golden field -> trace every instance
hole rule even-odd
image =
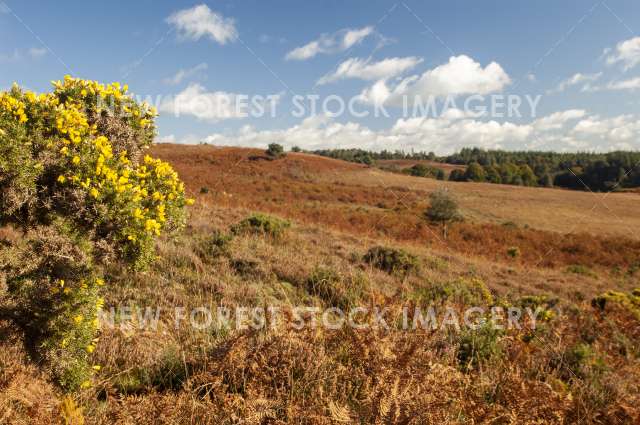
[[[176,307],[278,305],[289,324],[292,306],[380,306],[398,314],[404,306],[412,312],[431,304],[461,311],[470,306],[514,306],[532,303],[548,312],[535,329],[527,327],[494,335],[424,329],[406,331],[395,326],[368,330],[280,327],[258,330],[197,329],[175,325],[172,314],[161,315],[156,329],[140,329],[137,322],[103,330],[94,358],[101,367],[94,386],[70,397],[62,395],[30,361],[10,320],[0,315],[0,423],[191,424],[407,424],[638,423],[640,419],[640,307],[638,303],[640,242],[634,233],[638,227],[639,194],[598,194],[469,183],[452,183],[388,173],[381,170],[305,154],[288,154],[286,158],[270,161],[259,150],[197,146],[155,145],[153,154],[172,163],[196,199],[185,233],[159,242],[157,263],[148,272],[132,273],[114,267],[109,273],[105,307],[125,305],[142,308],[153,306],[169,312]],[[466,221],[453,225],[445,241],[438,226],[428,224],[422,216],[430,192],[445,184],[458,201]],[[234,225],[255,211],[270,213],[293,222],[280,238],[254,232],[231,235]],[[364,260],[369,249],[378,246],[400,249],[416,258],[408,273],[387,272]],[[602,307],[590,301],[606,291],[616,291]],[[5,228],[0,237],[6,245],[19,236],[16,231]],[[461,361],[472,340],[469,363]],[[516,246],[518,256],[507,254]]]

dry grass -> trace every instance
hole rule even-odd
[[[109,271],[106,305],[158,306],[164,312],[156,329],[139,330],[135,322],[124,327],[104,328],[94,361],[102,366],[94,387],[75,395],[72,402],[51,385],[26,356],[15,328],[4,314],[0,314],[0,423],[79,423],[81,416],[86,424],[313,424],[368,423],[376,424],[575,423],[640,423],[640,321],[632,311],[611,303],[602,312],[589,304],[592,297],[607,290],[629,291],[640,284],[638,274],[620,267],[633,260],[637,242],[628,239],[611,248],[605,235],[569,238],[575,250],[549,255],[555,260],[534,266],[534,254],[549,246],[561,248],[567,239],[553,232],[492,224],[481,220],[456,227],[447,245],[419,239],[430,233],[416,233],[412,238],[408,211],[372,206],[393,196],[366,180],[379,171],[299,154],[277,161],[249,160],[246,150],[201,147],[176,150],[161,145],[156,152],[171,157],[194,192],[206,185],[211,189],[192,210],[187,232],[175,239],[160,242],[158,264],[150,272],[131,274],[117,268]],[[501,354],[481,357],[469,371],[458,362],[462,335],[454,331],[404,330],[294,329],[286,326],[262,330],[198,330],[188,326],[175,327],[172,311],[176,307],[277,305],[291,321],[290,308],[299,304],[329,307],[341,302],[384,307],[391,313],[425,304],[435,288],[464,289],[468,282],[484,282],[497,305],[517,304],[524,295],[546,295],[558,299],[559,313],[534,331],[514,329],[489,342]],[[221,237],[253,210],[280,211],[295,222],[282,238],[243,232],[225,243]],[[416,257],[419,267],[408,274],[387,273],[365,262],[362,257],[374,245],[403,249]],[[468,299],[462,296],[443,301],[461,311],[469,302],[487,307],[492,303],[485,296]],[[308,283],[319,268],[335,275],[320,292]],[[403,191],[419,205],[428,188]],[[365,232],[369,213],[382,220],[376,231]],[[520,247],[521,256],[513,259],[505,253],[513,245]],[[19,234],[6,231],[1,237],[7,244]],[[573,260],[584,266],[567,270]],[[623,255],[623,260],[613,261],[614,252]],[[420,232],[439,231],[422,225]],[[361,172],[364,181],[352,180]],[[342,176],[346,183],[333,184]]]
[[[351,234],[381,237],[484,257],[494,261],[506,261],[508,247],[519,247],[521,254],[518,263],[534,266],[564,267],[577,264],[626,269],[640,259],[640,215],[635,213],[640,207],[640,196],[630,193],[594,194],[586,192],[486,184],[446,182],[389,173],[356,164],[305,154],[289,154],[284,160],[266,161],[259,150],[202,146],[178,147],[170,145],[155,146],[155,154],[173,163],[194,194],[207,187],[209,192],[200,196],[201,203],[270,211],[304,223],[328,226]],[[468,223],[452,227],[448,241],[443,241],[440,229],[428,225],[423,218],[429,193],[443,185],[449,188],[458,201]]]

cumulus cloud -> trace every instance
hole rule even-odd
[[[325,115],[312,116],[289,128],[278,130],[258,130],[251,126],[244,126],[232,134],[215,133],[197,140],[216,145],[229,145],[253,147],[263,147],[276,140],[288,147],[299,146],[305,149],[348,148],[358,148],[371,150],[394,149],[429,151],[445,154],[470,146],[488,149],[536,149],[562,151],[590,150],[605,151],[620,149],[638,149],[640,145],[640,122],[636,116],[626,115],[609,118],[590,116],[583,110],[561,111],[528,123],[499,122],[494,120],[483,121],[468,116],[461,111],[453,109],[437,118],[420,117],[397,120],[389,129],[373,130],[361,124],[352,122],[340,123]],[[571,122],[580,119],[576,125]]]
[[[583,84],[582,91],[589,91],[593,88],[590,83],[592,83],[598,80],[602,77],[602,72],[591,74],[576,73],[571,77],[560,82],[554,90],[550,90],[549,93],[562,92],[571,87],[576,85]]]
[[[361,93],[360,98],[363,102],[373,104],[384,104],[397,105],[402,104],[402,98],[407,96],[413,99],[418,96],[425,98],[431,96],[439,97],[450,95],[477,94],[482,95],[499,91],[512,82],[510,77],[497,62],[492,62],[483,68],[481,64],[466,55],[452,56],[447,63],[427,71],[420,76],[416,75],[405,78],[391,88],[386,81],[381,80]]]
[[[255,96],[251,99],[246,95],[221,91],[207,91],[201,84],[193,83],[175,96],[166,98],[160,105],[160,111],[179,117],[184,115],[196,117],[201,120],[213,122],[230,119],[240,119],[248,117],[253,111],[258,115],[263,115],[270,108],[274,108],[283,94],[277,94],[266,96]]]
[[[360,29],[344,29],[331,34],[323,34],[316,40],[310,42],[305,45],[296,48],[287,53],[285,60],[306,60],[314,57],[319,54],[328,54],[346,51],[353,46],[359,43],[374,32],[373,27],[368,26]]]
[[[632,91],[640,89],[640,77],[630,79],[626,80],[618,81],[611,82],[607,84],[606,88],[610,90],[625,90]]]
[[[586,111],[581,109],[570,109],[572,110],[561,111],[553,113],[552,114],[537,120],[533,124],[536,130],[545,131],[551,130],[560,129],[569,121],[579,119],[586,115]]]
[[[185,69],[181,69],[174,75],[170,77],[163,79],[163,83],[170,85],[177,85],[190,78],[199,75],[208,69],[208,63],[201,63],[194,67]]]
[[[640,37],[635,37],[621,42],[613,49],[606,49],[604,53],[606,56],[607,54],[606,61],[608,65],[612,65],[620,63],[623,65],[623,69],[626,71],[634,67],[640,63]]]
[[[334,72],[324,76],[316,83],[319,85],[326,84],[340,80],[345,79],[379,80],[381,79],[385,80],[402,74],[419,64],[424,60],[416,57],[393,57],[374,62],[369,59],[351,58],[341,63]]]
[[[175,27],[181,39],[197,41],[204,37],[207,37],[216,42],[223,45],[237,39],[238,33],[233,19],[225,18],[220,14],[211,10],[206,4],[201,4],[189,9],[185,9],[174,13],[166,19],[167,23]]]

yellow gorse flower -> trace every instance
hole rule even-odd
[[[61,157],[67,158],[68,169],[57,177],[57,182],[71,188],[78,188],[85,192],[89,201],[94,203],[109,202],[116,206],[109,210],[116,214],[113,218],[120,225],[122,242],[136,246],[149,246],[149,239],[160,234],[165,228],[180,223],[172,218],[185,205],[192,204],[193,200],[185,199],[184,186],[173,168],[165,162],[145,154],[140,162],[134,161],[126,150],[117,150],[105,134],[100,134],[100,126],[87,113],[88,108],[95,108],[98,113],[108,106],[111,113],[120,111],[132,127],[151,134],[155,128],[152,122],[158,111],[146,103],[139,104],[127,95],[128,87],[119,83],[106,84],[65,76],[63,80],[52,82],[54,89],[53,93],[37,95],[31,92],[20,93],[18,89],[11,92],[0,94],[0,114],[6,113],[20,122],[28,122],[30,111],[36,108],[47,110],[57,135],[46,145]]]

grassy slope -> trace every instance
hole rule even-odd
[[[252,197],[268,187],[285,201],[290,200],[278,191],[277,183],[285,181],[295,185],[315,184],[318,198],[326,201],[326,196],[333,196],[332,202],[340,203],[340,195],[354,198],[349,200],[360,204],[374,206],[379,202],[395,204],[394,199],[408,193],[406,204],[424,202],[426,193],[444,185],[448,187],[456,194],[467,216],[478,221],[498,224],[509,221],[539,229],[559,232],[582,231],[602,236],[622,236],[640,239],[640,215],[636,213],[640,208],[640,196],[634,193],[613,193],[607,194],[551,189],[531,188],[503,185],[451,182],[442,182],[383,172],[376,169],[306,154],[290,154],[284,160],[272,162],[250,159],[262,157],[262,151],[238,148],[190,147],[177,147],[170,145],[161,145],[154,148],[156,155],[172,161],[192,188],[197,189],[203,186],[221,189],[240,197]],[[314,200],[313,195],[295,187],[287,186],[286,191],[301,195],[303,200]],[[361,191],[361,198],[354,195],[355,191]],[[245,185],[236,191],[236,183]],[[261,198],[266,198],[269,194],[262,194]]]
[[[210,192],[200,197],[201,202],[232,207],[241,207],[274,212],[307,224],[320,224],[353,234],[380,237],[485,257],[493,261],[506,261],[508,247],[517,246],[522,254],[518,261],[527,265],[564,266],[576,264],[627,268],[640,258],[640,239],[636,238],[640,224],[640,197],[636,194],[600,194],[552,189],[526,188],[502,185],[446,182],[394,174],[351,163],[304,154],[290,154],[283,160],[267,161],[259,150],[205,147],[180,147],[163,145],[155,147],[154,153],[174,164],[192,191],[196,193],[205,186]],[[448,187],[457,198],[468,223],[453,228],[447,241],[443,240],[438,229],[426,225],[422,215],[427,206],[428,193],[442,186]]]
[[[526,294],[545,294],[559,298],[561,312],[532,334],[526,330],[510,332],[490,342],[501,354],[487,355],[471,370],[463,371],[457,354],[463,340],[457,332],[399,331],[304,330],[278,329],[259,332],[203,330],[174,326],[173,315],[163,315],[157,330],[140,331],[134,326],[104,331],[96,353],[96,363],[103,365],[96,386],[77,396],[88,423],[321,423],[483,423],[488,422],[543,423],[632,423],[639,420],[640,322],[630,309],[611,303],[602,314],[590,306],[591,297],[607,289],[629,291],[640,282],[632,269],[595,268],[568,273],[562,260],[553,267],[534,267],[524,258],[508,260],[506,256],[469,255],[461,241],[441,244],[400,237],[388,223],[411,216],[393,196],[374,187],[377,171],[335,161],[293,154],[285,161],[248,160],[256,151],[161,147],[155,152],[171,158],[191,188],[210,187],[192,211],[188,231],[180,237],[160,243],[158,265],[150,272],[132,275],[117,269],[110,271],[107,305],[159,306],[170,312],[175,306],[226,305],[279,305],[285,310],[301,303],[326,307],[340,303],[384,306],[396,313],[400,307],[428,305],[433,288],[445,288],[452,295],[435,300],[462,310],[467,304],[491,305],[472,289],[472,282],[483,281],[500,305],[514,304]],[[47,423],[56,415],[62,397],[24,356],[14,327],[0,319],[0,423]],[[212,252],[209,240],[216,230],[224,232],[254,209],[277,210],[298,220],[280,241],[254,234],[234,237],[226,252]],[[368,248],[381,244],[403,247],[417,256],[421,268],[407,277],[386,274],[361,260]],[[495,243],[502,253],[511,241],[535,240],[548,245],[553,233],[484,224],[467,224],[456,234],[472,236],[505,231]],[[315,293],[308,280],[319,266],[337,276],[325,292]],[[420,207],[421,198],[435,181],[410,181],[422,187],[403,193]],[[365,233],[357,219],[382,209],[380,225]],[[461,196],[474,185],[455,184],[455,192]],[[388,208],[374,207],[378,202],[389,202]],[[626,254],[634,245],[619,245]]]

